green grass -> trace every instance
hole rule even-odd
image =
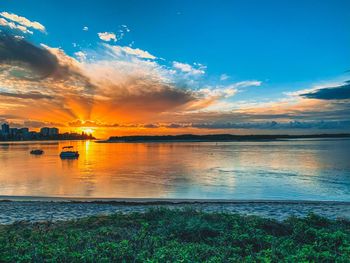
[[[350,262],[350,222],[342,220],[333,221],[314,215],[310,215],[306,218],[291,218],[283,222],[250,216],[244,216],[214,213],[197,212],[192,210],[178,211],[160,209],[150,211],[146,213],[137,213],[125,215],[117,214],[110,216],[100,216],[72,221],[53,223],[17,223],[6,226],[0,226],[0,262],[136,262]]]

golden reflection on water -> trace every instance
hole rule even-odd
[[[44,143],[12,143],[0,145],[0,195],[31,196],[99,197],[200,198],[273,199],[344,199],[350,196],[349,182],[350,168],[347,160],[348,148],[341,147],[328,142],[272,142],[260,143],[256,142],[228,143],[139,143],[135,144],[127,143],[101,144],[90,141],[61,141]],[[59,154],[63,146],[72,145],[81,154],[77,160],[60,160]],[[42,148],[45,152],[41,157],[28,154],[32,148]],[[349,140],[344,143],[349,147]]]

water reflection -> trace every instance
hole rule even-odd
[[[274,199],[350,200],[350,140],[335,140],[333,141],[296,141],[260,142],[210,143],[149,143],[127,144],[101,144],[90,141],[74,141],[23,143],[8,143],[0,145],[0,195],[51,196],[100,197],[152,197],[199,198]],[[78,160],[60,159],[59,154],[63,146],[72,145],[81,154]],[[29,155],[31,148],[41,148],[46,152],[40,156]]]

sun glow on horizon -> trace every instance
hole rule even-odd
[[[84,132],[86,134],[92,134],[96,131],[94,130],[96,129],[90,128],[82,127],[84,128],[80,128],[81,132]]]

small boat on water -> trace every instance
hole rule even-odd
[[[73,148],[73,146],[66,146],[61,149],[63,149],[61,153],[60,154],[60,158],[63,159],[76,159],[80,156],[79,155],[78,151],[68,150]]]
[[[44,153],[44,151],[40,149],[33,149],[35,150],[31,150],[30,153],[31,154],[36,155],[40,155]]]

